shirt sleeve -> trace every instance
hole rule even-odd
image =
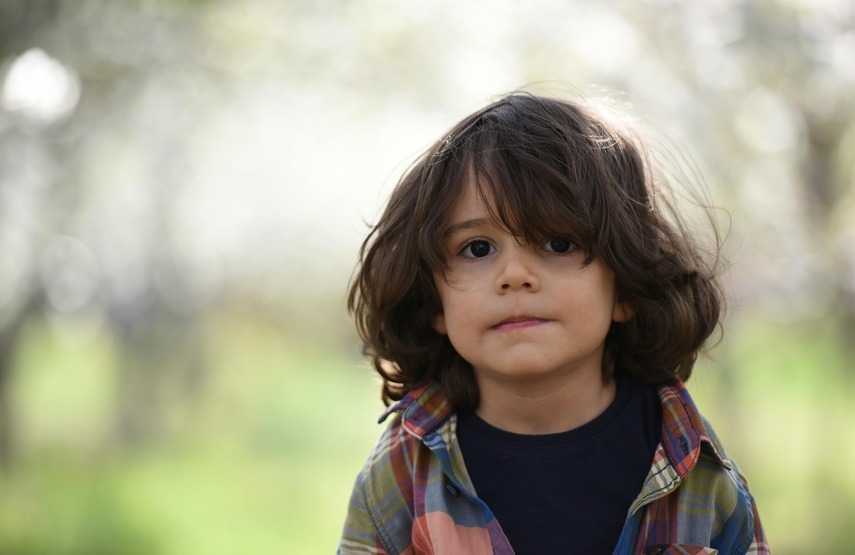
[[[354,486],[349,503],[347,515],[337,552],[338,555],[366,554],[389,555],[380,539],[368,505],[363,474],[360,473]]]

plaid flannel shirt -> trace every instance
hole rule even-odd
[[[477,497],[466,469],[456,435],[456,414],[436,383],[415,390],[387,410],[379,421],[397,413],[372,451],[354,487],[338,553],[406,554],[425,553],[452,554],[513,554],[513,550],[488,506]],[[641,490],[631,506],[613,554],[768,554],[769,550],[753,498],[736,465],[728,458],[709,424],[702,418],[683,383],[675,382],[659,387],[663,411],[662,437]]]

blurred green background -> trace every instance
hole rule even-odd
[[[335,548],[353,480],[378,432],[379,384],[362,360],[343,306],[359,243],[406,164],[453,123],[497,94],[528,84],[538,92],[609,91],[695,159],[717,205],[726,210],[729,312],[723,341],[690,381],[691,390],[750,480],[775,553],[855,553],[855,458],[853,390],[855,377],[855,4],[848,0],[631,0],[436,1],[350,0],[1,0],[0,5],[0,554],[330,554]]]

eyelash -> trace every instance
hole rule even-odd
[[[496,251],[496,248],[485,239],[477,238],[466,242],[459,252],[459,255],[471,260],[476,260],[488,256]],[[544,251],[560,256],[565,256],[573,253],[578,249],[577,245],[571,240],[563,237],[558,237],[547,240],[542,246]],[[477,244],[484,244],[488,246],[489,251],[482,256],[476,256],[470,253],[472,246]],[[554,249],[554,242],[567,243],[567,250],[562,251]]]

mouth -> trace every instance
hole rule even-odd
[[[547,322],[547,320],[531,316],[527,316],[517,316],[505,319],[491,328],[497,331],[510,331],[517,330],[540,325]]]

